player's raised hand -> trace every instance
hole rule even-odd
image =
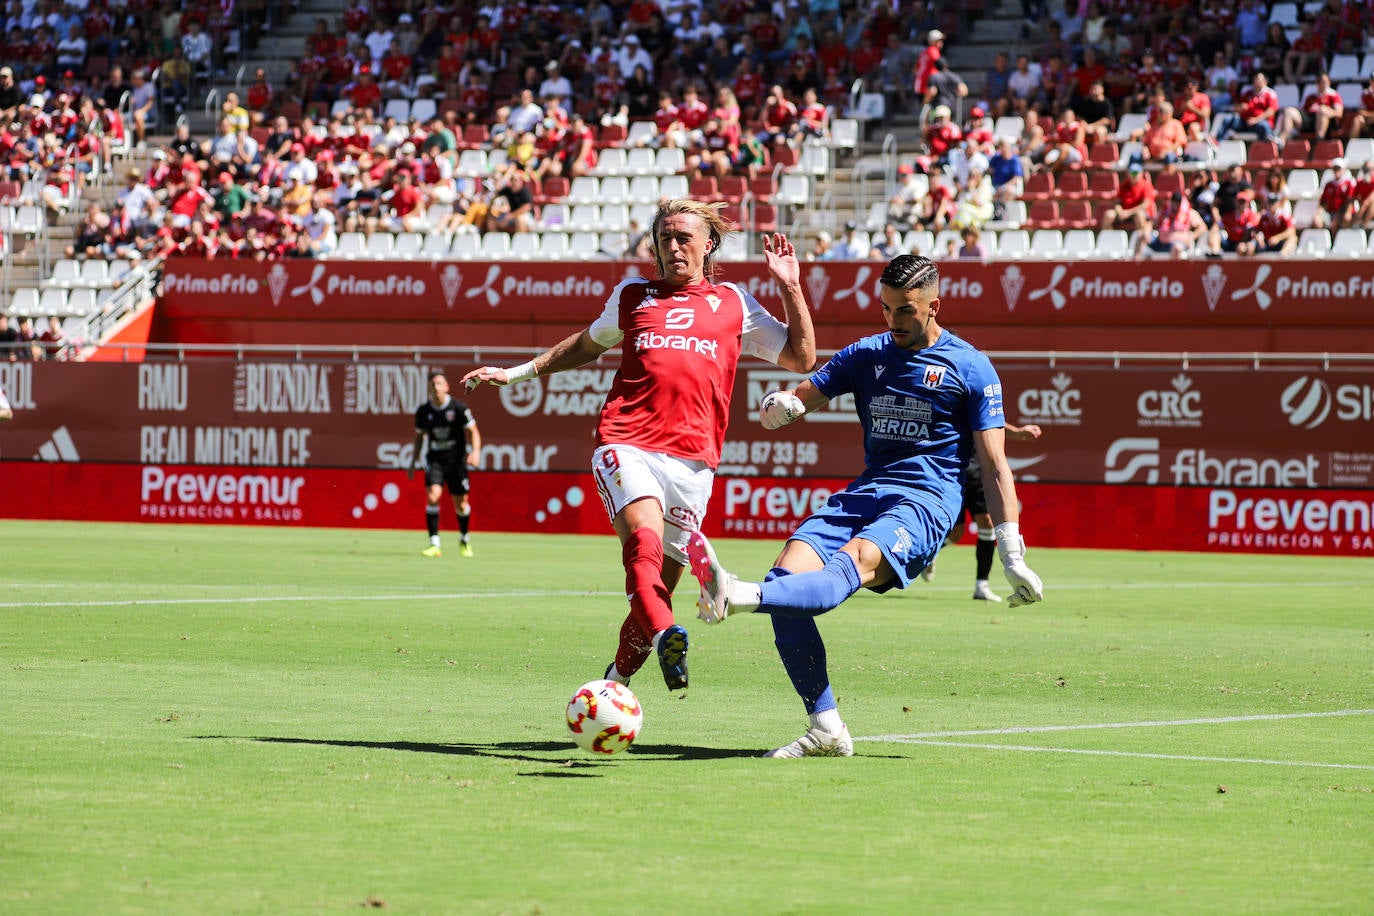
[[[484,366],[470,372],[463,376],[462,382],[466,392],[471,392],[484,382],[500,387],[509,384],[509,378],[505,369],[497,367]]]
[[[763,236],[765,260],[770,273],[780,284],[793,285],[800,282],[800,267],[795,248],[787,236],[781,233]]]

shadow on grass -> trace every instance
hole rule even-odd
[[[543,764],[559,768],[553,772],[522,773],[517,775],[529,775],[567,777],[597,775],[590,773],[575,773],[568,770],[601,767],[605,761],[594,757],[585,757],[572,742],[548,741],[473,743],[434,743],[399,741],[377,741],[266,736],[237,736],[203,735],[194,737],[198,740],[242,740],[272,744],[290,744],[387,750],[444,755],[471,756],[522,761]],[[637,758],[653,758],[680,761],[709,760],[760,756],[762,752],[759,748],[716,748],[667,744],[637,744],[624,753]],[[537,754],[557,756],[533,756]]]

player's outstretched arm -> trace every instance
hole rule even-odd
[[[759,406],[759,416],[761,424],[767,429],[773,430],[789,424],[802,416],[809,411],[824,405],[829,400],[807,379],[794,389],[771,392],[765,395]]]
[[[816,365],[815,333],[800,278],[800,266],[794,246],[784,234],[764,235],[764,251],[766,264],[770,274],[782,290],[782,297],[788,331],[788,341],[778,356],[778,365],[798,373],[809,373]]]
[[[470,392],[484,382],[498,386],[503,386],[541,375],[548,375],[578,367],[598,358],[608,348],[594,341],[587,329],[573,334],[528,362],[514,367],[507,368],[484,366],[469,372],[462,379],[465,390]]]
[[[1013,476],[1005,456],[1004,446],[1005,438],[1003,428],[974,431],[974,441],[979,460],[989,513],[992,517],[998,552],[1004,567],[1004,574],[1014,590],[1007,603],[1013,607],[1037,602],[1043,599],[1043,585],[1040,577],[1025,564],[1025,543],[1019,531],[1019,506]]]

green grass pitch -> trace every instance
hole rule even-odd
[[[1046,602],[1021,610],[971,601],[972,548],[946,550],[934,582],[882,597],[861,594],[821,620],[841,709],[857,740],[854,759],[762,760],[757,754],[800,735],[805,718],[775,656],[767,619],[751,615],[708,628],[696,621],[691,577],[677,590],[678,617],[691,631],[691,690],[669,696],[652,661],[632,682],[645,710],[645,729],[631,751],[606,760],[580,753],[566,736],[562,707],[575,688],[605,670],[626,606],[613,538],[474,534],[475,555],[422,559],[423,532],[0,522],[0,913],[317,913],[381,906],[398,913],[1374,913],[1374,564],[1367,559],[1030,550],[1028,561],[1046,580]],[[780,543],[723,540],[716,546],[727,566],[761,575]]]

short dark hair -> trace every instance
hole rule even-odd
[[[892,259],[885,268],[880,278],[882,285],[901,291],[916,289],[924,290],[930,287],[938,288],[939,272],[937,263],[926,256],[914,254],[901,254]]]

